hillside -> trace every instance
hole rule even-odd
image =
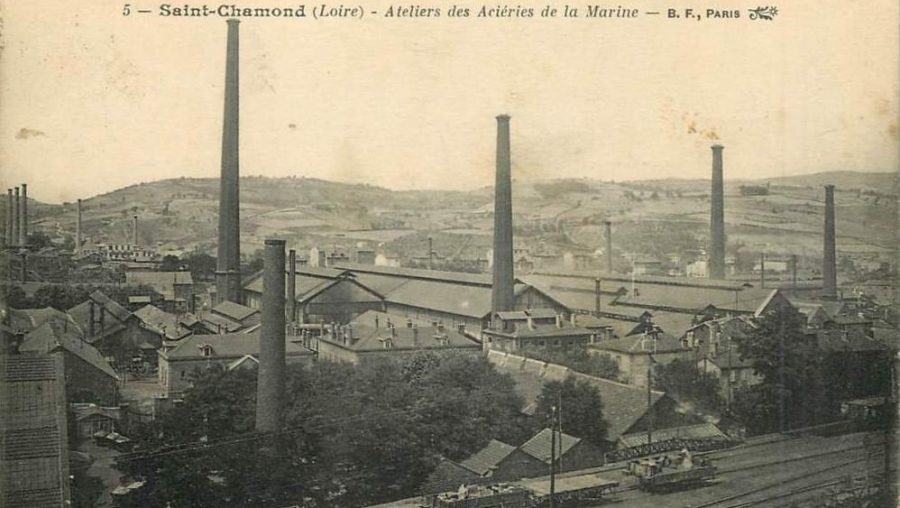
[[[315,179],[250,177],[241,179],[242,251],[249,254],[260,247],[267,236],[281,236],[298,248],[334,244],[349,247],[361,241],[389,253],[424,256],[428,233],[435,237],[435,249],[447,256],[481,257],[490,246],[493,193],[491,187],[467,191],[395,191],[363,184],[344,184]],[[515,181],[513,190],[517,241],[584,252],[603,247],[603,220],[614,222],[617,250],[663,255],[668,252],[692,250],[706,244],[709,182],[701,180],[672,180],[605,182],[583,179],[560,179],[544,181]],[[839,249],[843,253],[878,253],[895,246],[897,207],[892,174],[838,172],[760,180],[756,182],[726,181],[726,216],[729,248],[815,256],[821,251],[823,183],[835,182]],[[215,243],[218,209],[218,179],[181,178],[135,185],[83,200],[84,234],[91,242],[130,243],[133,215],[139,216],[139,243],[174,249],[199,249],[211,251]],[[58,239],[74,233],[75,206],[71,205],[34,205],[39,227]],[[768,196],[741,196],[740,185],[770,185]]]

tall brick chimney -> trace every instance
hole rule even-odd
[[[220,186],[216,284],[217,301],[232,301],[240,304],[241,278],[240,269],[239,184],[239,21],[231,18],[227,23],[227,43],[223,125]]]
[[[290,322],[295,322],[297,319],[296,304],[296,276],[297,270],[296,249],[290,249],[289,254],[289,271],[287,283],[288,309],[288,318]]]
[[[716,144],[711,147],[713,156],[712,167],[711,204],[710,239],[708,273],[710,279],[725,279],[725,236],[724,211],[723,164],[723,146]]]
[[[280,239],[265,239],[261,326],[260,324],[258,386],[256,416],[256,430],[260,432],[277,432],[283,429],[283,419],[285,368],[285,279],[284,273],[285,261],[285,241]]]
[[[825,185],[825,209],[824,232],[824,243],[823,266],[822,272],[823,276],[823,296],[833,298],[837,297],[836,270],[835,222],[834,197],[834,185]]]
[[[21,187],[22,191],[22,195],[20,213],[20,224],[19,228],[20,240],[20,245],[25,246],[27,245],[28,226],[27,197],[27,184],[23,183]]]
[[[500,114],[497,118],[497,139],[494,226],[493,235],[494,240],[493,259],[492,302],[492,312],[508,311],[514,308],[513,238],[512,223],[510,131],[509,124],[510,116]]]
[[[12,245],[21,246],[20,239],[20,194],[19,187],[15,187],[14,192],[13,224],[12,232],[13,230],[13,241]]]
[[[138,217],[136,214],[133,218],[132,244],[133,246],[137,246],[138,244]]]
[[[76,209],[76,225],[75,244],[74,253],[81,253],[82,241],[81,242],[82,235],[82,200],[77,198]]]
[[[613,263],[612,238],[611,221],[605,221],[606,232],[607,268],[608,273],[613,273]]]
[[[7,188],[8,196],[6,219],[6,245],[11,246],[16,243],[13,235],[14,233],[14,205],[15,207],[12,188]]]

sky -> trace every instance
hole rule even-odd
[[[368,14],[362,19],[243,19],[240,25],[241,175],[302,176],[404,189],[469,189],[493,184],[496,114],[511,114],[513,176],[520,179],[574,177],[614,180],[661,178],[709,178],[711,143],[725,145],[725,179],[760,178],[837,170],[897,172],[900,62],[896,0],[790,0],[772,21],[748,21],[746,11],[757,3],[723,0],[715,5],[742,10],[738,20],[598,19],[386,19]],[[217,177],[220,161],[226,23],[223,18],[165,18],[156,15],[158,3],[138,1],[130,5],[155,12],[122,16],[122,1],[2,1],[2,52],[0,62],[0,188],[28,182],[30,196],[49,203],[85,198],[136,183],[176,177]],[[645,0],[627,5],[666,12],[667,3]],[[268,0],[251,5],[286,6],[300,3]],[[385,9],[390,2],[373,1],[365,9]],[[449,1],[420,4],[448,8]],[[459,5],[497,4],[460,0]],[[566,2],[547,0],[559,8]]]

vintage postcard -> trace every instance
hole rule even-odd
[[[0,226],[0,507],[589,507],[891,507],[897,504],[898,220],[900,153],[900,5],[892,0],[540,1],[508,0],[318,1],[0,0]]]

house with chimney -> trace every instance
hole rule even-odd
[[[187,271],[173,271],[169,272],[157,271],[130,271],[126,272],[126,284],[133,285],[145,285],[150,287],[164,298],[160,305],[163,310],[174,313],[195,312],[194,289],[194,284],[191,272]]]
[[[158,351],[158,382],[165,396],[170,397],[178,397],[191,386],[195,376],[203,370],[215,367],[226,369],[234,363],[244,363],[247,356],[258,359],[260,351],[260,332],[238,333],[199,335],[191,335],[179,341],[178,345],[171,349]],[[300,364],[311,365],[315,356],[313,352],[303,346],[301,337],[287,336],[285,358],[286,364]]]
[[[529,310],[495,312],[493,325],[482,332],[485,348],[509,352],[518,352],[528,350],[563,350],[588,345],[596,340],[596,332],[577,325],[575,314],[570,314],[568,318],[549,309],[527,309]]]
[[[357,364],[374,358],[398,358],[425,351],[438,354],[451,352],[458,353],[480,354],[482,345],[459,327],[455,329],[435,321],[430,322],[399,315],[369,310],[345,325],[334,323],[325,328],[321,335],[307,335],[304,340],[317,355],[320,360]]]
[[[80,329],[87,341],[117,365],[126,365],[135,357],[143,355],[144,351],[151,350],[161,346],[161,341],[142,333],[139,319],[119,304],[100,291],[94,291],[87,300],[71,308],[67,312]]]
[[[620,381],[640,387],[647,387],[649,372],[653,364],[667,364],[677,359],[692,359],[692,351],[682,340],[667,332],[653,322],[653,315],[645,310],[637,322],[616,320],[601,320],[607,325],[606,332],[586,347],[589,354],[609,357],[616,363],[619,373],[618,377]]]

